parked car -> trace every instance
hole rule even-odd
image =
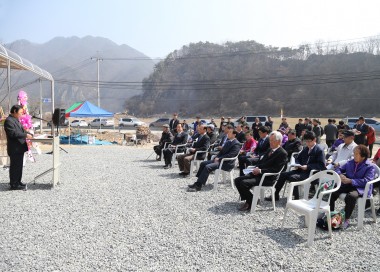
[[[94,127],[98,127],[102,126],[105,127],[110,126],[114,126],[114,120],[112,119],[106,119],[98,118],[93,120],[92,120],[89,125],[89,126]]]
[[[149,127],[160,127],[166,124],[170,125],[169,124],[170,120],[169,118],[160,118],[155,121],[151,123],[150,123]]]
[[[65,119],[63,127],[64,126],[68,126],[69,122],[69,120],[67,119]],[[51,127],[51,122],[53,121],[49,121],[47,124],[48,127]]]
[[[373,118],[365,118],[366,125],[367,124],[371,126],[376,130],[374,131],[380,131],[380,122]],[[353,128],[357,121],[359,117],[347,117],[342,120],[351,128]]]
[[[87,127],[88,125],[88,123],[86,121],[82,120],[75,120],[71,122],[71,126],[74,127]]]
[[[254,123],[256,118],[260,118],[259,119],[263,126],[265,125],[265,123],[268,119],[268,117],[266,116],[246,116],[246,121],[250,127],[251,127],[253,123]],[[234,124],[236,127],[239,123],[240,118],[235,121],[234,120]]]
[[[139,126],[146,125],[146,123],[139,120],[140,119],[135,118],[131,117],[133,118],[120,118],[119,121],[119,127],[134,127]]]

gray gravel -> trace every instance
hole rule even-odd
[[[187,184],[194,182],[195,178],[179,178],[177,167],[167,170],[162,169],[163,162],[145,161],[152,150],[133,147],[68,147],[69,155],[61,152],[62,168],[60,185],[51,190],[49,185],[50,177],[45,177],[36,185],[31,185],[28,191],[8,191],[8,172],[1,170],[0,199],[0,271],[287,271],[328,270],[335,271],[350,270],[379,271],[380,233],[378,225],[372,224],[367,212],[363,231],[358,231],[354,223],[348,230],[333,232],[333,240],[329,239],[326,232],[317,230],[314,248],[306,248],[307,229],[303,227],[303,220],[291,213],[285,229],[281,231],[280,226],[285,204],[284,200],[279,201],[275,213],[266,202],[253,214],[237,212],[237,195],[229,186],[223,185],[215,193],[210,183],[203,191],[195,193],[186,192]],[[24,180],[32,180],[34,176],[48,168],[52,159],[51,155],[40,155],[36,164],[28,163],[24,171]]]

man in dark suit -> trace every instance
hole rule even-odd
[[[155,152],[157,155],[157,160],[160,160],[161,158],[161,152],[165,145],[165,143],[171,143],[173,140],[173,136],[171,132],[169,130],[169,125],[165,124],[164,126],[163,124],[163,130],[162,135],[159,142],[159,145],[154,146],[153,148]]]
[[[325,163],[325,157],[324,150],[316,144],[316,137],[314,133],[315,132],[307,131],[304,136],[305,141],[307,146],[303,149],[295,160],[296,164],[302,165],[293,170],[286,172],[282,172],[276,185],[275,200],[279,200],[279,194],[286,181],[292,182],[296,181],[300,181],[304,180],[308,178],[311,170],[316,170],[320,171],[322,170],[326,170]],[[293,193],[295,199],[299,199],[299,192],[297,187],[295,187]],[[271,197],[264,199],[268,201],[272,201]]]
[[[246,141],[245,137],[245,133],[243,131],[242,126],[243,125],[239,124],[236,126],[236,130],[238,133],[236,137],[236,138],[240,143],[244,143]]]
[[[207,134],[206,132],[206,128],[204,125],[200,125],[196,127],[199,135],[196,142],[195,141],[192,147],[188,149],[189,153],[180,155],[177,157],[178,161],[179,168],[181,172],[179,175],[186,177],[190,172],[190,164],[193,159],[194,161],[195,153],[198,151],[207,151],[209,147],[210,143],[210,139]],[[202,153],[197,155],[197,160],[202,160],[206,157],[206,153]]]
[[[212,160],[202,162],[196,175],[198,179],[193,185],[189,185],[190,191],[201,191],[202,185],[206,184],[210,172],[214,171],[219,168],[221,160],[224,158],[231,158],[236,157],[239,153],[241,147],[240,143],[236,140],[237,130],[229,129],[227,142],[224,145],[222,149],[214,159]],[[225,171],[231,171],[235,166],[235,160],[228,160],[230,161],[223,162],[222,169]]]
[[[288,140],[283,146],[288,155],[288,160],[289,162],[292,154],[292,153],[301,151],[302,149],[302,145],[301,141],[296,135],[296,130],[291,129],[288,133]]]
[[[183,131],[182,126],[181,124],[178,124],[176,128],[177,133],[174,138],[172,144],[171,142],[171,147],[164,149],[163,153],[165,162],[164,169],[168,169],[172,167],[172,163],[171,163],[173,155],[175,152],[175,146],[180,145],[186,144],[187,142],[188,134]],[[184,147],[179,147],[176,151],[180,153],[182,152],[186,149],[185,145]]]
[[[259,137],[259,141],[258,141],[256,149],[254,150],[254,154],[246,156],[240,156],[239,158],[239,162],[240,176],[243,176],[243,169],[244,169],[258,161],[261,156],[264,155],[269,148],[270,146],[268,133],[269,135],[269,128],[265,127],[266,126],[262,126],[258,128]]]
[[[210,140],[210,145],[214,144],[217,138],[217,136],[214,131],[215,129],[215,127],[214,126],[210,124],[210,125],[207,126],[207,135],[209,136]]]
[[[176,113],[173,114],[173,119],[171,119],[169,123],[170,131],[174,136],[177,132],[177,128],[176,130],[178,123],[179,125],[178,114]]]
[[[28,150],[26,139],[31,139],[33,135],[24,130],[19,120],[23,113],[23,109],[20,105],[15,105],[11,108],[10,115],[6,119],[4,124],[4,128],[6,133],[7,139],[7,151],[10,158],[10,167],[9,171],[10,179],[10,190],[16,190],[25,189],[25,184],[21,183],[22,178],[23,166],[24,153]]]
[[[281,133],[275,131],[270,134],[269,139],[270,143],[270,147],[260,160],[257,162],[256,166],[252,171],[252,172],[244,176],[239,177],[234,180],[236,188],[239,192],[241,199],[246,202],[238,209],[241,211],[247,211],[251,209],[253,195],[250,191],[251,188],[259,185],[262,175],[266,173],[275,173],[279,172],[283,168],[286,163],[287,159],[287,153],[281,146],[282,141],[282,137]],[[264,180],[262,185],[267,186],[272,186],[277,178],[277,176],[269,176]],[[252,203],[255,205],[257,203]]]
[[[358,124],[354,126],[354,129],[356,129],[355,133],[355,137],[354,140],[357,145],[364,144],[362,145],[367,145],[367,135],[369,131],[369,127],[365,122],[365,120],[363,116],[360,116],[358,120]]]

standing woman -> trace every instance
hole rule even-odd
[[[10,190],[20,190],[25,189],[25,184],[21,183],[22,178],[23,166],[24,153],[28,151],[26,139],[32,139],[32,134],[24,130],[22,125],[19,120],[23,113],[23,109],[21,105],[15,105],[11,108],[10,115],[6,119],[4,124],[4,128],[6,133],[7,139],[7,151],[10,158],[10,167],[9,171],[10,177]]]

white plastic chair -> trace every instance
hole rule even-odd
[[[297,182],[292,182],[290,185],[290,189],[282,223],[282,227],[283,229],[288,210],[291,209],[297,213],[305,216],[305,222],[308,229],[308,238],[307,245],[311,247],[314,241],[317,217],[319,212],[325,212],[327,215],[329,235],[332,239],[331,217],[330,210],[330,205],[329,205],[331,193],[336,191],[340,188],[341,184],[341,180],[337,173],[331,170],[326,170],[317,173],[303,181]],[[319,185],[327,181],[333,181],[333,189],[329,189],[324,191],[319,192],[319,190],[317,190],[313,198],[309,200],[305,199],[295,200],[292,199],[293,191],[294,187],[309,184],[313,181],[319,179]],[[328,195],[328,201],[323,200],[323,197]]]
[[[191,162],[190,166],[190,170],[189,177],[191,178],[195,170],[199,168],[200,163],[206,160],[207,159],[207,155],[208,151],[196,151],[194,155],[194,159]],[[196,159],[198,154],[203,154],[201,153],[206,153],[205,156],[205,158],[201,160],[198,160]]]
[[[302,150],[298,152],[293,152],[291,155],[291,157],[289,163],[288,162],[286,172],[291,171],[292,167],[289,165],[295,164],[295,156],[299,154]],[[287,185],[288,182],[285,182],[283,190],[283,194],[282,197],[284,197]]]
[[[363,197],[358,198],[357,202],[358,212],[358,224],[357,222],[358,229],[362,229],[363,227],[363,221],[365,213],[365,208],[366,200],[369,199],[371,204],[371,208],[372,216],[375,224],[376,222],[376,214],[373,196],[372,193],[370,197],[368,197],[368,193],[370,185],[380,181],[380,168],[376,165],[374,165],[375,169],[375,179],[371,181],[367,182],[363,195]],[[339,198],[344,201],[346,195],[347,194],[344,193],[340,194]]]
[[[176,164],[177,158],[178,155],[185,154],[185,151],[181,152],[178,152],[178,149],[182,147],[186,147],[187,144],[182,144],[174,146],[170,144],[169,147],[170,148],[175,148],[174,155],[173,153],[172,160],[172,165],[174,166]]]
[[[229,171],[230,172],[226,171],[222,170],[222,166],[224,162],[229,161],[237,160],[239,154],[232,158],[223,158],[220,163],[219,168],[215,171],[214,184],[214,190],[216,190],[218,186],[219,178],[221,172],[222,176],[222,182],[224,183],[226,179],[225,174],[227,172],[229,173],[231,183],[232,189],[233,187],[236,191],[237,190],[234,184],[234,168]]]
[[[257,202],[260,195],[260,201],[262,202],[264,198],[264,196],[265,190],[269,190],[271,191],[272,199],[273,210],[275,211],[276,210],[275,203],[275,193],[276,189],[275,186],[277,182],[281,172],[282,172],[283,168],[277,173],[266,173],[262,175],[259,185],[250,190],[253,195],[253,198],[251,206],[251,213],[255,211],[257,206]],[[271,176],[276,176],[277,174],[277,176],[272,186],[263,186],[262,184],[266,177]]]
[[[161,160],[162,162],[163,156],[164,158],[163,153],[164,149],[166,149],[170,144],[170,142],[166,142],[165,141],[164,146],[161,150],[160,162]]]

